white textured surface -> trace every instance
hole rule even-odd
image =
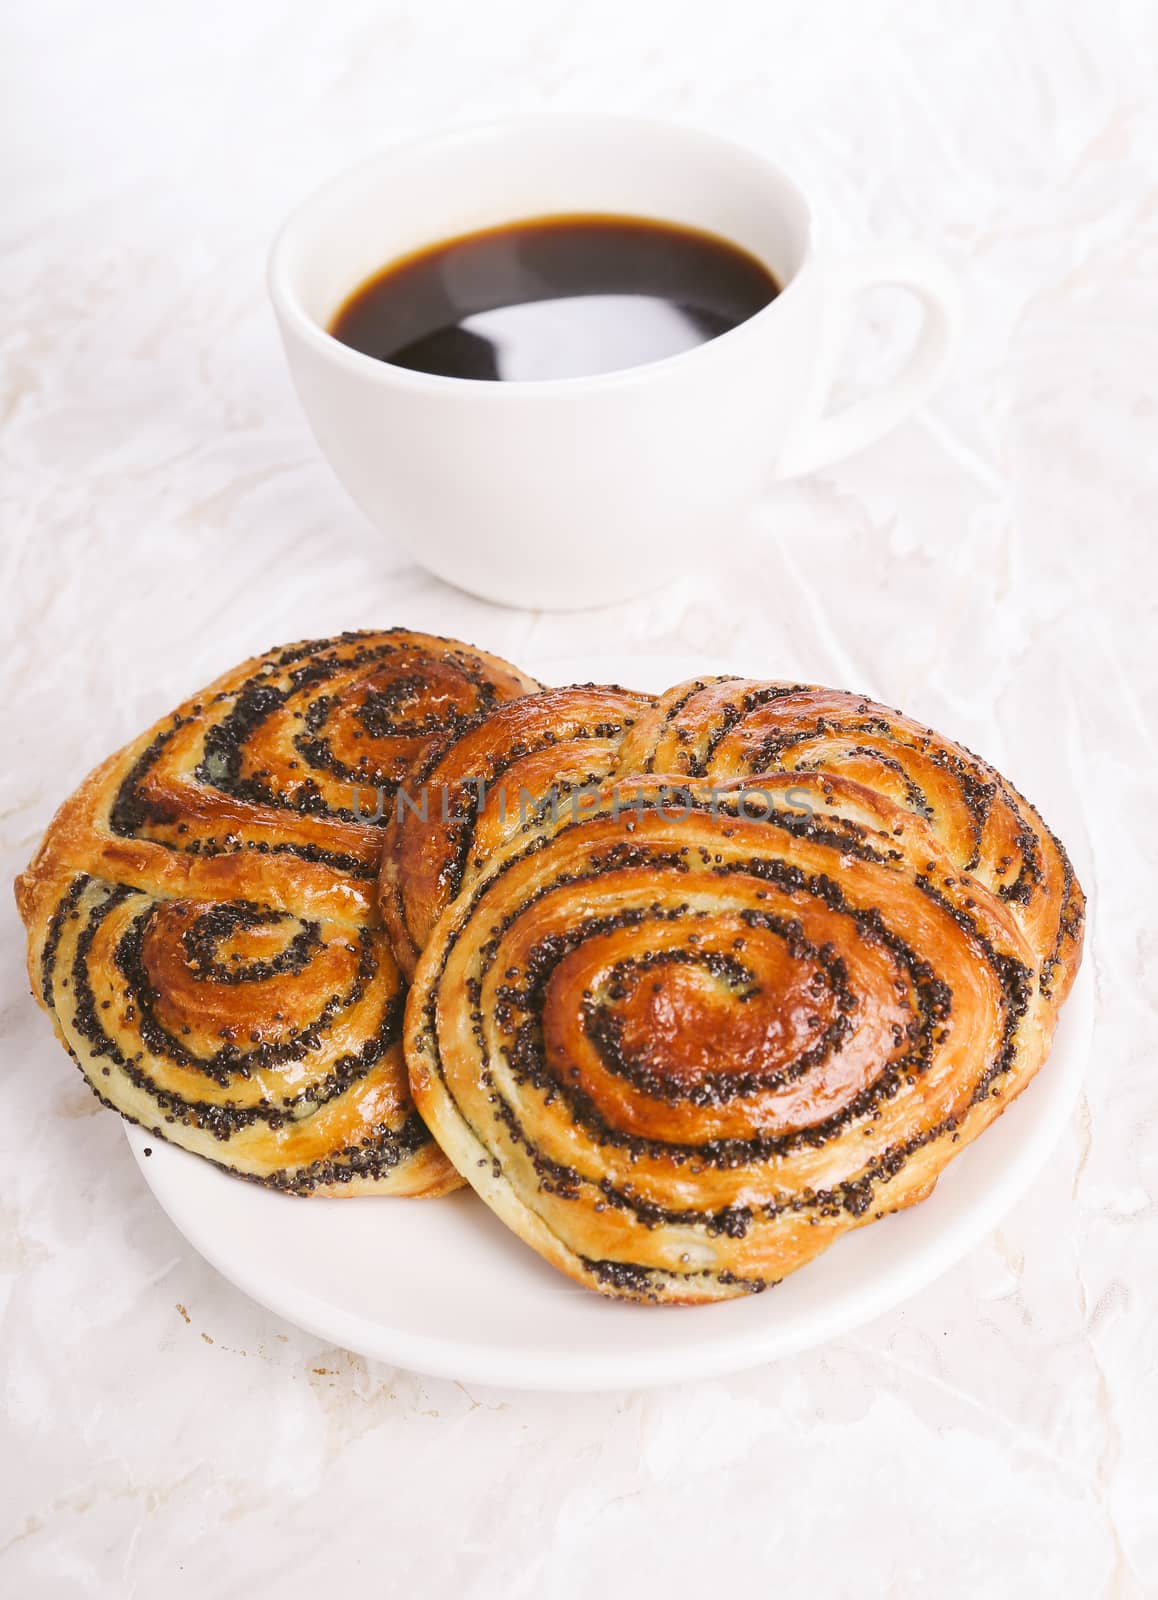
[[[403,622],[463,636],[515,657],[631,648],[723,652],[873,692],[963,736],[997,719],[996,758],[1031,795],[1045,790],[1097,903],[1100,1018],[1086,1101],[1038,1184],[986,1245],[906,1308],[824,1350],[739,1378],[639,1396],[557,1398],[476,1391],[366,1364],[284,1326],[223,1283],[184,1246],[146,1192],[115,1119],[100,1111],[25,995],[15,914],[4,910],[4,1112],[0,1127],[5,1401],[0,1586],[29,1597],[365,1593],[568,1596],[641,1583],[675,1593],[1126,1596],[1158,1592],[1158,1199],[1154,886],[1156,482],[1158,201],[1157,22],[1151,4],[758,4],[544,0],[495,3],[46,4],[10,12],[0,48],[8,128],[2,237],[5,762],[1,773],[5,877],[22,864],[58,798],[108,749],[254,647],[350,626]],[[614,612],[557,618],[504,613],[439,586],[370,535],[318,459],[285,377],[260,276],[274,224],[310,183],[377,142],[438,121],[548,106],[647,110],[697,121],[775,152],[821,200],[840,244],[910,236],[942,249],[966,279],[969,335],[954,377],[928,414],[861,458],[769,499],[762,528],[730,530],[717,569]],[[885,363],[907,308],[870,304],[852,366],[865,377]]]

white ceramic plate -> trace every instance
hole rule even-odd
[[[841,1238],[828,1252],[762,1296],[698,1308],[644,1307],[608,1301],[567,1281],[512,1235],[469,1190],[434,1202],[377,1198],[304,1200],[252,1186],[126,1122],[126,1133],[146,1181],[177,1228],[216,1269],[259,1302],[314,1334],[359,1353],[436,1376],[524,1388],[586,1390],[656,1385],[739,1370],[818,1344],[879,1315],[922,1288],[964,1255],[1012,1206],[1035,1176],[1067,1122],[1084,1073],[1093,1016],[1092,968],[1088,958],[1064,1010],[1049,1062],[997,1123],[949,1165],[926,1203]],[[700,657],[625,657],[543,662],[532,668],[547,682],[614,681],[656,692],[686,677],[728,669]]]

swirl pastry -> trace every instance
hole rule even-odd
[[[693,1303],[757,1292],[815,1256],[844,1232],[926,1197],[946,1163],[993,1119],[1034,1074],[1049,1049],[1056,1009],[1035,980],[1036,953],[1022,922],[1022,906],[963,873],[930,820],[850,776],[798,769],[738,784],[678,788],[679,779],[641,778],[607,785],[597,801],[512,839],[442,915],[419,962],[405,1015],[407,1057],[416,1104],[450,1159],[500,1217],[547,1260],[586,1286],[618,1298]],[[702,757],[706,742],[675,737],[682,751]]]
[[[450,742],[433,747],[428,757],[411,771],[385,831],[380,889],[382,915],[399,965],[410,975],[438,917],[474,873],[515,833],[526,828],[541,809],[565,804],[578,787],[601,783],[614,767],[621,741],[637,717],[654,703],[654,697],[614,687],[589,685],[549,690],[507,703],[465,725]]]
[[[904,715],[859,695],[810,685],[721,678],[690,681],[668,690],[636,724],[622,746],[619,769],[622,774],[659,772],[723,780],[773,771],[826,772],[857,780],[927,822],[937,843],[959,871],[969,874],[1006,904],[1034,949],[1033,963],[1043,994],[1059,1005],[1070,989],[1080,961],[1085,900],[1064,849],[1039,816],[1000,773],[972,753]],[[840,807],[839,793],[827,798],[827,808]]]
[[[409,1100],[401,1042],[405,988],[374,905],[382,828],[373,819],[412,761],[481,712],[538,686],[512,666],[461,644],[401,630],[349,634],[277,649],[230,672],[97,769],[61,808],[15,891],[28,932],[31,983],[63,1042],[102,1101],[167,1139],[252,1179],[300,1193],[437,1194],[459,1184]]]

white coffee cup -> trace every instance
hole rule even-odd
[[[728,560],[729,536],[769,481],[824,466],[880,437],[927,398],[946,370],[959,318],[957,281],[935,257],[914,248],[878,249],[833,261],[817,247],[812,211],[800,191],[776,165],[752,151],[688,127],[607,115],[560,115],[509,120],[452,131],[385,150],[324,184],[291,215],[272,248],[268,282],[294,381],[321,449],[370,522],[399,538],[417,561],[454,585],[506,605],[568,610],[628,598],[708,560]],[[597,376],[532,382],[501,382],[443,377],[390,365],[348,348],[325,330],[348,295],[391,260],[464,233],[522,219],[587,212],[667,220],[724,236],[767,264],[782,292],[753,317],[705,344],[659,361]],[[915,291],[925,311],[920,335],[904,370],[888,384],[831,416],[825,407],[853,296],[882,284]]]

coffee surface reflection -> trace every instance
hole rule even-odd
[[[721,237],[671,223],[620,216],[561,216],[524,221],[452,239],[387,265],[350,295],[330,324],[331,335],[352,348],[389,364],[446,377],[500,381],[534,381],[584,377],[638,366],[687,351],[730,330],[764,308],[779,292],[774,277],[758,259]]]

